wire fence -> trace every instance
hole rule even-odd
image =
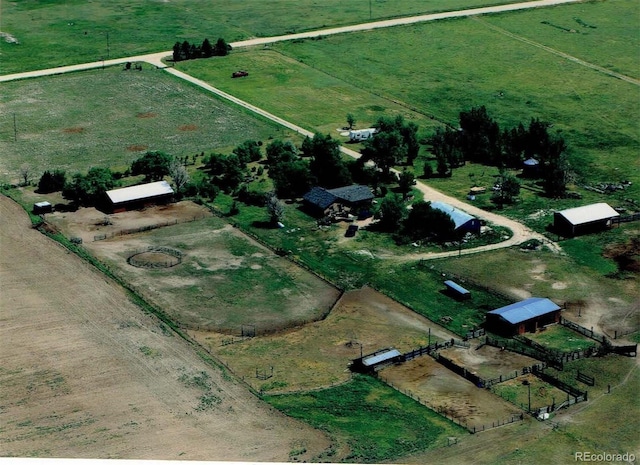
[[[129,235],[161,228],[178,224],[193,222],[204,218],[207,216],[203,214],[183,219],[174,219],[169,221],[161,222],[149,225],[146,225],[134,228],[128,228],[106,233],[94,235],[93,240],[94,242],[108,239],[115,237]]]

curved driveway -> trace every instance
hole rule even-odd
[[[234,48],[262,45],[283,41],[369,30],[394,26],[412,24],[450,18],[472,16],[579,2],[580,0],[539,0],[533,1],[408,17],[294,34],[264,38],[258,38],[232,43]],[[80,71],[122,64],[128,62],[143,61],[164,69],[171,74],[195,84],[208,91],[305,136],[313,136],[312,132],[298,126],[220,90],[203,81],[168,66],[162,60],[172,54],[171,50],[155,53],[34,71],[0,76],[0,82]],[[532,239],[539,240],[555,251],[561,250],[556,244],[518,222],[484,210],[444,194],[418,181],[415,187],[423,193],[426,200],[445,202],[491,223],[509,228],[513,233],[511,238],[502,242],[465,250],[437,253],[413,254],[402,256],[406,259],[426,259],[467,254],[507,247]],[[343,153],[355,158],[360,157],[359,153],[345,147],[340,147]]]

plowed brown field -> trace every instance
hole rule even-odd
[[[288,461],[292,451],[297,451],[299,460],[308,460],[329,447],[329,441],[324,435],[271,409],[249,393],[245,386],[205,363],[196,353],[194,346],[168,330],[156,319],[132,304],[123,290],[80,259],[32,228],[24,211],[6,197],[0,196],[0,387],[0,456],[18,456],[265,461]]]

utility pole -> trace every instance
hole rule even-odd
[[[372,18],[372,0],[369,0],[369,5],[370,21]]]
[[[111,58],[110,57],[110,48],[109,37],[109,33],[107,30],[106,34],[107,48],[107,59]]]
[[[18,141],[17,140],[17,127],[16,116],[15,111],[13,115],[14,129],[14,142]]]

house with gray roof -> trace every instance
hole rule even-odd
[[[535,332],[544,326],[559,322],[560,318],[561,308],[549,299],[545,298],[532,297],[491,311],[486,314],[486,329],[492,332],[509,336],[524,334],[526,332]]]
[[[308,210],[315,216],[321,217],[334,214],[347,213],[358,215],[363,211],[367,211],[370,207],[374,196],[371,190],[368,186],[354,184],[354,185],[347,186],[331,189],[327,189],[320,187],[314,187],[303,196],[304,203]]]

